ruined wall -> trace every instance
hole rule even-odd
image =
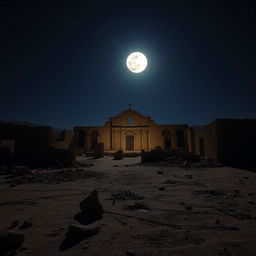
[[[12,153],[14,154],[15,152],[15,140],[11,139],[4,139],[0,140],[0,147],[1,149],[6,148]]]
[[[196,150],[195,149],[195,134],[193,130],[193,128],[189,127],[186,129],[187,139],[187,145],[188,151],[194,154],[195,154]]]
[[[75,135],[74,135],[72,144],[72,148],[76,153],[76,154],[80,155],[87,152],[92,150],[92,134],[95,133],[97,134],[97,143],[102,143],[104,144],[104,148],[106,151],[110,150],[110,124],[108,123],[107,122],[105,126],[88,126],[74,127],[74,131]],[[79,138],[79,134],[84,131],[84,137],[85,135],[83,142],[82,144]]]
[[[52,146],[56,148],[63,149],[68,149],[70,148],[74,137],[74,133],[73,131],[65,130],[61,132],[63,132],[63,138],[59,139],[61,140],[56,140],[52,142]]]
[[[251,161],[255,161],[256,149],[256,119],[216,119],[218,135],[218,156],[219,160],[226,163],[230,163]]]
[[[194,131],[195,135],[195,153],[198,155],[200,155],[206,159],[211,159],[218,160],[218,156],[217,137],[217,132],[216,121],[215,121],[210,124],[202,127]],[[200,153],[200,139],[203,140],[204,148],[204,153],[203,155],[201,151]]]
[[[8,123],[0,124],[0,141],[11,140],[15,141],[15,146],[13,154],[13,160],[16,164],[20,164],[29,166],[33,167],[46,166],[50,166],[55,164],[57,159],[65,166],[71,165],[74,159],[72,152],[68,150],[61,149],[57,149],[52,146],[53,142],[52,133],[51,127],[45,126],[40,126],[36,127],[27,125],[15,124]]]

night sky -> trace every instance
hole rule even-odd
[[[256,8],[252,1],[192,1],[172,0],[144,1],[98,1],[94,0],[86,1],[68,0],[64,1],[30,0],[0,0],[0,120],[11,120],[24,121],[62,128],[71,128],[76,125],[103,125],[109,116],[114,116],[127,108],[130,101],[134,104],[133,108],[146,115],[161,124],[174,124],[185,123],[191,125],[206,124],[217,118],[256,118]],[[139,74],[130,73],[125,64],[126,58],[132,51],[141,51],[148,57],[148,65],[147,70]]]

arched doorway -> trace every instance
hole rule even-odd
[[[171,149],[172,145],[172,140],[171,133],[170,131],[166,129],[166,130],[163,131],[162,134],[164,142],[164,149],[166,150]]]
[[[176,131],[177,141],[177,147],[185,147],[185,141],[184,130],[180,130],[182,129]]]
[[[86,133],[84,131],[80,131],[78,135],[78,146],[83,147],[85,146],[85,141]]]
[[[98,142],[98,138],[99,134],[98,131],[94,130],[93,130],[91,134],[91,150],[94,150],[96,145]]]
[[[129,151],[134,151],[134,136],[132,135],[126,135],[126,150]]]

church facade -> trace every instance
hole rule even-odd
[[[149,150],[157,148],[161,148],[165,150],[171,149],[171,148],[183,150],[189,150],[190,146],[189,139],[189,128],[187,124],[156,124],[149,116],[145,116],[135,110],[131,109],[131,104],[128,108],[116,116],[112,117],[102,126],[78,126],[74,127],[75,137],[73,146],[78,154],[80,154],[93,151],[97,143],[104,143],[104,148],[105,152],[114,152],[121,149],[125,152],[139,152],[142,150]]]

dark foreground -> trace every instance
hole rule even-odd
[[[16,255],[35,255],[39,256],[60,255],[88,255],[92,256],[111,255],[136,255],[140,256],[149,255],[225,255],[256,256],[256,193],[255,189],[256,181],[256,173],[227,167],[201,168],[188,168],[170,167],[159,164],[152,164],[140,165],[140,158],[127,158],[116,162],[109,156],[102,159],[92,160],[80,157],[79,161],[87,164],[72,171],[72,175],[65,171],[60,174],[53,175],[54,170],[35,170],[30,178],[20,179],[14,181],[3,176],[0,177],[0,228],[25,234],[25,240],[20,249],[16,250]],[[79,204],[94,189],[98,189],[99,199],[105,211],[101,219],[86,222],[81,216]],[[83,224],[85,229],[88,234],[80,239],[68,240],[65,234],[71,224]]]

